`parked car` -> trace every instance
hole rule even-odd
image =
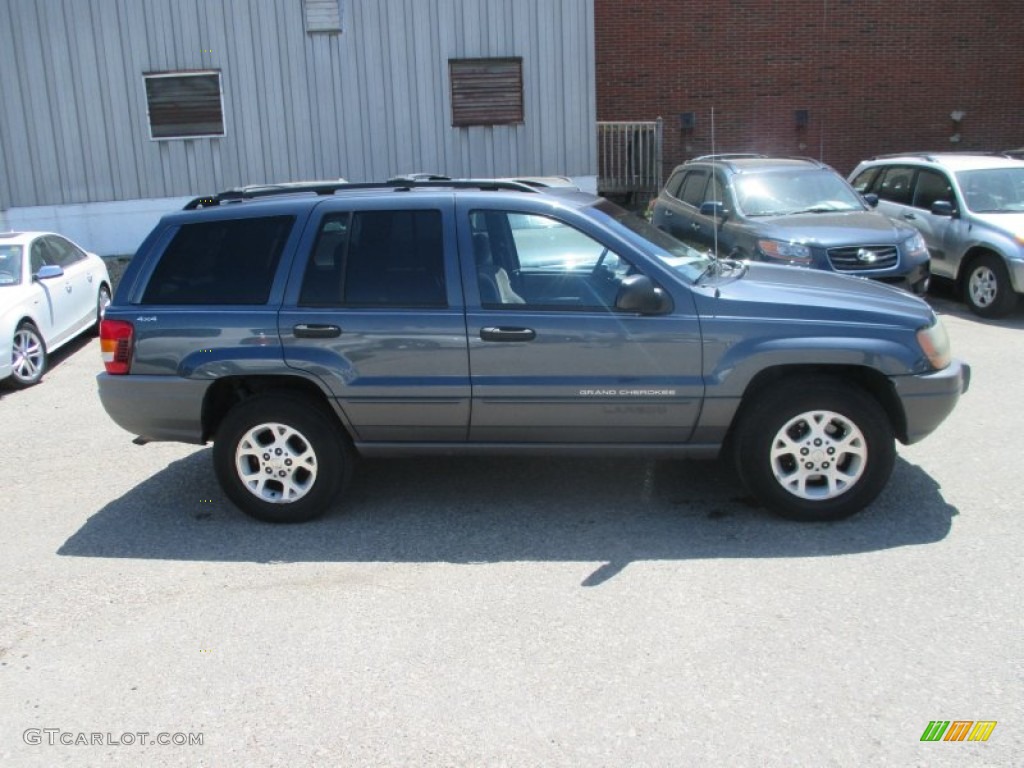
[[[501,180],[400,180],[371,186],[361,184],[227,193],[199,199],[161,220],[133,258],[102,323],[99,398],[112,419],[139,439],[213,444],[213,468],[229,500],[258,519],[280,522],[307,520],[324,512],[345,486],[355,455],[595,453],[733,459],[750,492],[778,514],[801,520],[836,520],[865,506],[884,488],[895,461],[894,440],[912,443],[931,433],[951,411],[968,382],[969,367],[952,359],[944,328],[924,301],[888,287],[818,271],[724,260],[696,251],[606,200],[570,189],[539,189]]]
[[[872,278],[920,294],[926,291],[929,278],[929,260],[924,241],[916,230],[878,213],[831,167],[811,159],[732,154],[702,156],[676,167],[651,207],[651,221],[657,227],[694,246],[733,258],[815,268],[850,275]]]
[[[100,257],[88,252],[61,235],[42,232],[0,232],[0,378],[20,388],[38,383],[46,371],[49,354],[88,329],[96,327],[111,296],[111,284],[106,265]]]
[[[915,226],[922,234],[930,251],[933,275],[954,281],[970,310],[983,317],[1002,317],[1013,310],[1024,287],[1024,161],[999,156],[961,153],[912,153],[879,157],[860,163],[850,176],[851,183],[862,194],[878,196],[878,210]]]

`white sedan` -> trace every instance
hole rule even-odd
[[[47,368],[47,355],[83,332],[96,327],[110,301],[111,283],[105,262],[98,256],[84,250],[61,235],[42,232],[0,232],[0,381],[10,378],[10,383],[19,388],[37,384]]]

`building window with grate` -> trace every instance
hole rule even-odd
[[[449,66],[453,126],[494,125],[520,124],[524,122],[523,95],[522,58],[509,58],[463,59],[449,59]]]
[[[184,72],[144,73],[144,77],[150,130],[150,137],[155,140],[224,136],[225,132],[221,75],[219,71],[192,71]]]

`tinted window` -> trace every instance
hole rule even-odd
[[[683,183],[680,195],[680,199],[696,207],[700,205],[704,198],[704,190],[706,185],[708,173],[703,170],[696,170],[688,173]]]
[[[300,296],[300,304],[337,306],[438,307],[447,306],[444,277],[444,259],[441,212],[434,210],[410,210],[406,211],[369,211],[325,215],[307,267]]]
[[[671,177],[666,185],[666,190],[668,194],[678,199],[680,195],[680,190],[684,176],[683,172],[676,172]]]
[[[920,170],[916,184],[913,206],[928,210],[936,201],[946,201],[955,205],[955,196],[948,178],[940,172],[929,170]]]
[[[167,248],[149,281],[142,299],[143,304],[189,305],[194,304],[234,305],[265,304],[269,296],[278,262],[294,222],[292,216],[214,221],[183,225]]]
[[[897,203],[910,205],[912,197],[912,183],[914,172],[913,168],[896,166],[886,168],[874,190],[881,199]]]
[[[62,238],[54,236],[46,237],[49,255],[53,261],[48,262],[61,266],[63,268],[67,268],[77,262],[85,259],[85,254],[70,242]]]
[[[865,194],[873,191],[871,188],[880,170],[878,167],[867,169],[855,177],[851,184],[860,194]]]
[[[20,284],[22,277],[22,247],[19,245],[5,245],[0,247],[0,286]]]
[[[33,241],[30,251],[30,266],[33,276],[44,266],[57,264],[44,238],[40,238]]]

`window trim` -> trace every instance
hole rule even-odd
[[[180,70],[176,71],[143,72],[143,93],[145,98],[147,122],[150,141],[163,141],[190,140],[208,138],[222,138],[226,136],[226,115],[224,107],[224,97],[223,76],[221,70]],[[171,136],[154,136],[154,126],[149,91],[147,85],[150,80],[176,78],[199,77],[217,76],[221,133],[178,134]]]

